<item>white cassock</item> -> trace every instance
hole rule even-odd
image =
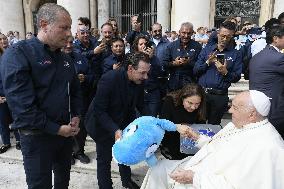
[[[179,161],[165,160],[160,161],[156,166],[150,169],[144,179],[141,189],[226,189],[284,189],[284,142],[276,130],[266,119],[260,122],[249,124],[240,129],[236,128],[231,122],[227,125],[211,139],[204,136],[200,137],[199,144],[203,143],[202,148],[193,157],[189,157]],[[193,180],[193,184],[180,184],[171,179],[168,175],[178,167],[188,170],[191,170],[195,172]]]

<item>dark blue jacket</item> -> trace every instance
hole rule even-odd
[[[269,120],[281,135],[284,139],[284,78],[284,54],[277,51],[273,46],[267,45],[265,48],[254,56],[252,58],[249,65],[250,72],[249,79],[249,90],[257,90],[262,92],[271,98],[271,107],[269,116]]]
[[[3,87],[1,74],[1,69],[0,71],[0,97],[1,97],[5,96]],[[0,64],[1,64],[1,54],[0,56]],[[2,69],[1,65],[0,65],[0,70],[1,68]]]
[[[147,80],[145,81],[144,85],[145,89],[149,91],[157,89],[159,89],[160,85],[159,82],[158,77],[160,77],[162,72],[162,68],[160,64],[159,60],[154,54],[153,56],[150,60],[151,67],[149,72],[148,75],[149,76]]]
[[[155,48],[155,54],[160,61],[164,60],[163,59],[163,55],[164,57],[165,50],[170,43],[170,41],[163,37],[162,37],[160,41],[156,47],[155,42],[154,44],[153,39],[151,39],[151,41]]]
[[[92,108],[96,117],[97,124],[96,125],[96,129],[97,141],[106,137],[114,137],[114,133],[119,129],[123,129],[131,122],[136,118],[136,114],[135,110],[136,106],[141,111],[143,107],[143,85],[137,85],[129,81],[127,74],[124,68],[117,70],[113,70],[108,72],[102,76],[98,84],[97,91],[96,95],[93,101],[94,106],[89,108]],[[133,95],[134,99],[131,104],[128,99],[131,94]]]
[[[83,56],[75,52],[72,52],[72,53],[68,55],[70,55],[74,62],[76,72],[77,76],[79,74],[84,74],[85,76],[85,81],[81,83],[80,83],[83,93],[88,93],[91,88],[92,85],[94,80],[94,74],[93,74],[87,59]]]
[[[144,31],[139,32],[132,30],[128,32],[126,36],[126,40],[130,45],[131,49],[133,44],[133,43],[136,37],[139,36],[143,35],[144,36],[148,36],[146,37],[150,38],[149,33],[148,33]]]
[[[253,90],[257,90],[262,92],[266,94],[268,97],[272,97],[272,92],[275,87],[278,87],[278,85],[282,85],[283,82],[284,84],[284,56],[283,54],[278,52],[275,48],[269,45],[268,44],[265,48],[254,56],[252,58],[249,65],[250,74],[249,81],[249,89]]]
[[[82,99],[79,81],[75,72],[74,64],[71,58],[59,49],[55,51],[50,51],[48,47],[39,41],[37,37],[30,40],[17,42],[17,44],[6,50],[1,62],[1,70],[3,86],[7,101],[13,117],[14,121],[13,127],[20,128],[38,129],[51,134],[56,134],[62,124],[68,124],[70,121],[68,90],[68,84],[70,89],[71,113],[73,117],[81,114],[82,106]]]
[[[113,70],[113,65],[119,62],[122,63],[124,58],[124,56],[119,56],[121,57],[116,56],[113,54],[110,55],[103,60],[102,66],[103,74],[109,71]]]
[[[239,81],[241,77],[242,69],[242,58],[241,53],[233,48],[233,47],[225,49],[222,53],[226,54],[225,55],[225,58],[227,62],[227,68],[228,72],[226,76],[224,76],[220,73],[218,71],[214,63],[211,63],[209,66],[205,63],[208,59],[210,54],[211,54],[217,50],[217,46],[216,44],[211,46],[206,46],[201,52],[194,68],[194,73],[199,79],[198,78],[198,83],[202,86],[206,88],[211,88],[221,90],[225,90],[225,91],[230,87],[231,83],[235,83]]]
[[[193,74],[193,68],[197,60],[199,54],[202,48],[202,46],[197,42],[193,40],[190,40],[186,48],[187,49],[181,49],[181,44],[180,39],[177,40],[169,44],[166,49],[164,55],[162,62],[164,68],[169,71],[170,75],[168,86],[169,90],[176,90],[182,88],[185,84],[190,83],[195,81],[195,78]],[[190,59],[189,63],[186,64],[181,66],[172,66],[172,61],[174,61],[178,56],[183,57],[189,57]]]
[[[72,48],[74,48],[74,52],[75,52],[82,55],[88,59],[90,61],[95,56],[94,51],[95,47],[98,45],[98,41],[94,38],[91,38],[90,40],[89,47],[85,47],[81,42],[80,40],[76,39],[75,39],[73,43],[74,47]]]
[[[104,59],[105,59],[111,55],[112,54],[111,47],[110,45],[107,45],[105,50],[101,53],[100,54],[96,54],[96,56],[94,58],[91,66],[94,73],[95,79],[97,81],[99,80],[104,72],[103,71],[103,67]],[[101,43],[99,42],[96,47]]]
[[[87,59],[83,56],[75,52],[73,52],[69,54],[74,62],[76,72],[77,76],[79,74],[83,74],[85,75],[85,79],[84,82],[80,82],[81,90],[82,90],[83,106],[83,110],[82,115],[86,112],[90,103],[92,99],[93,86],[94,80],[94,75],[91,69]]]

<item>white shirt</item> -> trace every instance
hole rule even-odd
[[[259,39],[258,39],[252,43],[251,48],[251,50],[252,56],[256,55],[258,53],[266,47],[267,43],[266,44],[266,39],[262,38],[261,38]]]
[[[157,47],[158,45],[161,40],[162,39],[157,39],[153,38],[153,42],[154,42]]]

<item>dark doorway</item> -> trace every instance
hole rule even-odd
[[[151,26],[157,19],[157,0],[111,0],[111,16],[117,19],[119,26],[119,30],[123,33],[125,33],[131,30],[131,26],[130,19],[132,15],[137,15],[135,14],[143,13],[143,30],[145,31],[149,30]]]

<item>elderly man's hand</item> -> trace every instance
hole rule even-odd
[[[179,169],[174,170],[169,176],[175,181],[182,184],[192,184],[193,182],[194,172],[190,170],[185,170],[181,168],[177,168]]]
[[[180,134],[181,136],[190,138],[194,140],[198,140],[199,138],[199,134],[192,130],[194,129],[191,128],[187,125],[180,124],[176,124],[177,130]]]

